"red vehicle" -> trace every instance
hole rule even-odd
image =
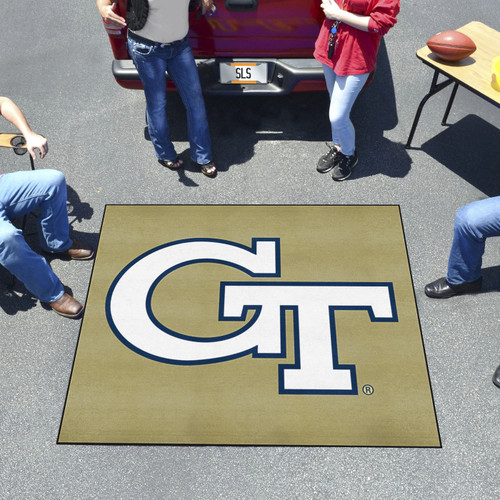
[[[216,12],[211,16],[201,16],[198,10],[191,12],[189,36],[204,92],[208,94],[258,94],[263,95],[286,94],[292,92],[325,90],[322,66],[312,57],[314,44],[324,17],[320,8],[321,0],[219,0],[216,5]],[[118,29],[105,24],[115,58],[112,67],[114,77],[123,88],[141,89],[142,85],[126,47],[126,29]],[[127,0],[118,0],[117,13],[125,18]],[[169,81],[168,88],[175,89],[173,83]]]

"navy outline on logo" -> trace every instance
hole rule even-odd
[[[253,356],[264,358],[286,358],[286,310],[293,311],[293,327],[295,363],[278,365],[279,389],[279,394],[335,394],[358,395],[356,368],[356,364],[339,364],[336,332],[335,315],[335,310],[346,310],[367,311],[371,322],[398,322],[398,318],[394,290],[392,282],[282,282],[275,283],[267,282],[221,282],[221,298],[219,304],[219,317],[220,315],[226,286],[288,286],[293,287],[300,286],[304,287],[311,286],[331,287],[356,286],[384,287],[388,289],[391,307],[392,316],[387,318],[376,318],[371,306],[329,306],[332,359],[332,369],[348,369],[351,373],[352,390],[293,390],[284,388],[284,370],[296,368],[300,369],[300,353],[299,340],[300,336],[298,318],[299,306],[280,305],[281,317],[281,340],[282,346],[280,355],[272,354],[265,354]],[[242,315],[238,317],[219,318],[220,321],[244,321],[247,309],[255,310],[258,306],[247,305],[243,309]]]
[[[255,312],[249,322],[239,329],[231,333],[216,337],[203,338],[186,335],[170,329],[158,321],[152,312],[151,301],[154,292],[159,283],[170,273],[188,265],[200,263],[215,263],[235,268],[254,278],[271,277],[281,278],[280,238],[253,238],[251,247],[227,240],[208,238],[190,238],[167,243],[156,247],[145,252],[125,266],[115,278],[107,293],[105,307],[107,321],[115,336],[127,347],[138,354],[151,360],[174,365],[194,365],[213,364],[239,358],[251,354],[253,358],[270,358],[281,359],[286,358],[286,311],[292,311],[295,363],[278,365],[279,394],[331,394],[358,395],[356,368],[356,364],[339,364],[335,320],[335,310],[352,310],[367,311],[372,322],[398,322],[398,318],[394,290],[392,282],[226,282],[220,281],[219,314],[218,321],[245,321],[251,311]],[[300,369],[299,325],[298,320],[299,306],[280,305],[280,324],[281,352],[258,354],[256,345],[251,349],[233,355],[196,361],[181,361],[153,355],[138,348],[123,337],[113,321],[110,309],[111,296],[119,280],[136,263],[151,254],[161,249],[178,244],[193,242],[211,242],[222,243],[241,248],[255,254],[257,243],[262,241],[274,241],[276,245],[276,273],[253,273],[239,265],[220,259],[193,259],[172,267],[164,272],[152,283],[146,298],[146,308],[149,318],[160,330],[179,339],[197,342],[217,342],[238,336],[253,326],[260,316],[262,305],[244,305],[241,316],[231,317],[222,315],[226,286],[287,286],[294,287],[321,286],[326,287],[357,286],[386,287],[389,294],[392,316],[388,318],[375,318],[372,306],[329,306],[332,356],[332,369],[348,369],[351,374],[352,390],[293,390],[284,388],[284,370],[296,368]]]
[[[255,254],[257,253],[257,243],[264,241],[275,241],[276,272],[272,273],[253,273],[239,265],[220,259],[194,259],[184,262],[165,271],[154,281],[148,292],[146,300],[146,310],[151,321],[164,332],[180,339],[198,342],[216,342],[238,336],[253,325],[259,316],[261,307],[256,307],[254,316],[246,325],[232,333],[217,337],[203,338],[185,335],[170,329],[159,322],[153,314],[151,306],[151,299],[155,289],[163,278],[172,272],[188,265],[199,263],[214,263],[224,265],[238,269],[251,277],[259,278],[268,277],[281,277],[280,238],[252,238],[252,247],[226,240],[210,238],[190,238],[167,243],[156,247],[145,252],[125,266],[113,281],[106,298],[105,308],[107,321],[115,336],[127,347],[141,356],[160,362],[179,365],[193,365],[210,364],[239,358],[250,354],[254,357],[259,357],[256,351],[257,346],[249,350],[232,356],[196,361],[180,361],[153,355],[138,348],[123,337],[113,321],[110,309],[111,296],[120,278],[135,264],[152,253],[167,247],[179,244],[193,242],[211,242],[222,243],[241,248]],[[254,309],[245,308],[246,311]]]

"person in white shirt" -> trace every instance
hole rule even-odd
[[[169,137],[169,127],[166,114],[167,95],[166,90],[166,71],[174,83],[186,108],[187,115],[188,135],[190,143],[191,159],[206,176],[213,177],[218,172],[213,161],[208,123],[197,68],[187,36],[188,30],[190,0],[129,0],[128,10],[128,49],[143,85],[146,99],[148,129],[159,163],[171,169],[181,168],[182,164]],[[119,0],[97,0],[97,6],[102,17],[110,25],[121,27],[127,26],[127,21],[114,11],[114,4]],[[213,0],[199,0],[203,14],[213,6]]]

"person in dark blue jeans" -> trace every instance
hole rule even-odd
[[[448,298],[459,294],[479,292],[482,284],[481,269],[482,258],[485,248],[486,238],[500,236],[500,196],[498,196],[470,203],[460,208],[456,216],[454,230],[454,236],[449,258],[447,275],[425,286],[426,296],[433,298]],[[500,388],[500,364],[494,373],[492,380],[495,385]]]
[[[70,240],[67,207],[67,196],[65,179],[63,173],[50,169],[42,170],[14,172],[0,175],[0,264],[20,280],[31,293],[41,301],[48,303],[53,310],[64,317],[78,318],[83,310],[83,305],[64,291],[62,283],[52,270],[44,257],[33,251],[26,242],[21,231],[12,224],[11,220],[25,215],[36,209],[40,209],[37,219],[40,244],[45,253],[56,254],[78,260],[86,260],[92,258],[94,251],[85,244]],[[35,159],[35,150],[40,151],[40,157],[44,158],[48,151],[47,140],[42,136],[33,132],[22,113],[15,103],[6,97],[0,97],[0,114],[17,127],[25,138],[28,151]]]
[[[496,236],[500,236],[500,196],[498,196],[470,203],[460,208],[456,216],[454,228],[454,235],[448,263],[448,270],[446,276],[426,285],[425,290],[427,296],[433,298],[448,298],[459,294],[479,292],[482,284],[481,269],[482,259],[487,238]]]
[[[149,3],[144,21],[137,25],[128,26],[128,49],[143,85],[146,99],[148,130],[159,162],[170,169],[180,168],[182,164],[169,137],[169,127],[166,114],[167,97],[166,88],[166,72],[174,82],[187,112],[187,122],[192,161],[209,177],[215,176],[217,171],[212,159],[211,143],[207,118],[198,72],[187,36],[190,0],[155,0]],[[106,23],[124,28],[127,22],[113,11],[113,5],[118,0],[97,0],[97,6]],[[213,5],[213,0],[200,0],[203,14]],[[145,2],[145,0],[130,0],[133,9],[136,2]]]

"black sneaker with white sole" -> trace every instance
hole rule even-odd
[[[341,181],[347,179],[351,174],[353,170],[356,166],[358,162],[358,157],[355,151],[353,155],[347,156],[338,151],[339,161],[335,166],[333,170],[332,175],[333,180],[337,181]]]
[[[339,151],[334,144],[334,146],[330,147],[329,152],[319,158],[317,165],[317,171],[321,173],[325,173],[331,170],[340,160],[339,154],[341,153]]]

